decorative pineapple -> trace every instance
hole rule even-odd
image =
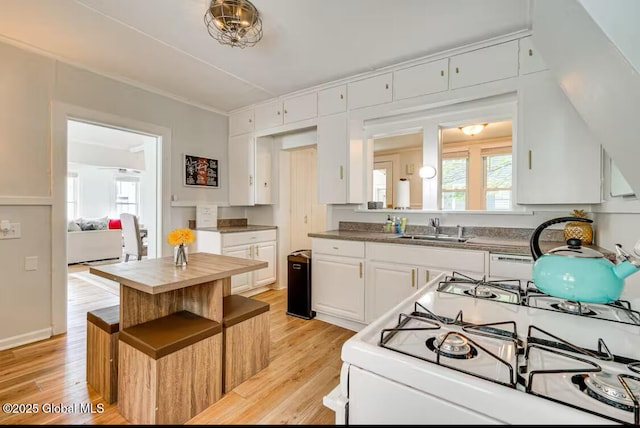
[[[581,240],[582,244],[587,245],[591,244],[593,240],[593,231],[590,223],[578,222],[568,222],[564,228],[564,237],[565,241],[571,238],[576,238]],[[573,217],[586,218],[587,214],[582,210],[573,210],[572,215]]]

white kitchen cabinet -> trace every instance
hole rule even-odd
[[[539,52],[533,44],[531,36],[519,39],[519,74],[522,75],[540,71],[548,69]]]
[[[440,92],[448,89],[448,58],[406,68],[396,71],[393,74],[393,99],[398,100]]]
[[[348,103],[349,109],[355,109],[391,102],[392,100],[392,88],[393,80],[392,73],[389,73],[353,82],[348,83]]]
[[[277,258],[277,232],[274,228],[267,230],[227,233],[205,230],[196,230],[196,251],[264,261],[268,263],[267,267],[259,270],[231,276],[231,289],[233,294],[248,292],[276,282],[277,278],[276,264]]]
[[[312,239],[312,309],[319,314],[325,314],[353,321],[364,322],[365,316],[364,242],[359,242],[323,239]]]
[[[320,117],[318,121],[317,134],[318,203],[325,204],[361,203],[363,199],[363,177],[364,159],[361,121],[350,121],[346,113]]]
[[[310,119],[317,117],[318,111],[318,100],[316,91],[311,93],[288,99],[283,101],[284,119],[284,124],[292,123],[303,120]]]
[[[273,137],[257,137],[255,145],[255,184],[254,188],[255,194],[255,199],[254,201],[256,205],[267,204],[272,204],[273,184],[272,164],[273,150]]]
[[[517,204],[596,204],[601,202],[601,151],[599,143],[589,129],[548,71],[544,71],[521,76],[518,93],[517,188]]]
[[[229,135],[232,136],[253,132],[254,130],[254,109],[234,113],[229,116]]]
[[[282,125],[284,116],[283,111],[283,105],[282,101],[278,100],[261,105],[255,108],[255,130],[259,131]]]
[[[460,88],[503,79],[518,76],[518,40],[508,42],[458,55],[452,56],[449,62],[449,67],[450,89]]]
[[[335,87],[319,91],[318,94],[318,114],[322,116],[345,112],[347,108],[347,85],[341,85]]]
[[[253,134],[244,134],[235,136],[229,138],[228,154],[229,168],[229,204],[232,206],[250,206],[255,204],[255,139]]]

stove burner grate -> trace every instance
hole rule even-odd
[[[628,395],[623,386],[613,375],[605,372],[591,374],[580,374],[572,376],[571,381],[579,390],[593,398],[606,404],[619,409],[630,412],[634,412],[634,406],[633,399]],[[632,393],[637,394],[639,388],[631,388]]]
[[[504,303],[521,304],[521,299],[523,292],[520,280],[516,279],[494,280],[476,279],[454,271],[451,275],[447,275],[438,285],[438,291],[454,294],[463,294],[471,297],[478,298],[499,300],[507,295],[509,300]],[[464,291],[449,288],[450,285],[463,284],[471,287]]]
[[[463,293],[472,297],[491,299],[494,299],[498,297],[497,294],[493,293],[489,287],[483,286],[478,286],[471,290],[464,290]]]

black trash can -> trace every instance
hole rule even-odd
[[[287,314],[306,319],[311,319],[315,317],[315,313],[311,308],[311,250],[306,249],[292,252],[288,257],[288,289]]]

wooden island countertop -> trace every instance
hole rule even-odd
[[[194,253],[188,255],[188,265],[184,267],[176,267],[172,256],[166,257],[106,265],[90,268],[90,273],[115,281],[121,284],[149,294],[157,294],[188,287],[229,277],[238,274],[268,267],[268,262],[206,253]]]

